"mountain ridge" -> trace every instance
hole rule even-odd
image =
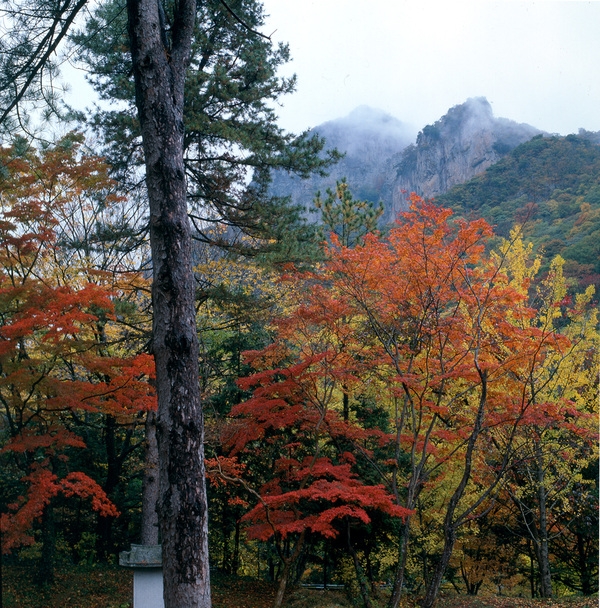
[[[453,185],[464,182],[480,173],[519,144],[542,132],[532,126],[493,116],[492,108],[487,99],[480,97],[470,99],[452,108],[434,124],[425,126],[417,135],[414,129],[384,111],[361,105],[347,116],[326,122],[311,130],[325,139],[327,149],[336,148],[346,156],[330,170],[328,178],[314,176],[305,181],[280,171],[274,174],[271,191],[274,196],[290,196],[293,204],[303,207],[308,218],[315,221],[318,217],[311,209],[315,193],[335,189],[336,181],[347,178],[354,198],[384,204],[383,221],[387,223],[394,220],[398,212],[406,208],[408,194],[413,191],[425,197],[432,197],[447,191]]]
[[[413,192],[426,198],[432,198],[447,191],[455,185],[463,183],[480,174],[519,145],[542,133],[538,128],[504,118],[496,118],[487,99],[480,97],[469,99],[462,104],[450,108],[447,113],[432,125],[427,125],[417,136],[416,143],[407,147],[401,154],[397,164],[397,172],[394,186],[392,216],[406,208],[408,195]]]
[[[484,218],[490,222],[499,238],[507,238],[515,224],[522,224],[523,236],[534,244],[536,253],[542,256],[544,272],[548,270],[550,260],[559,253],[566,261],[565,269],[575,286],[600,285],[600,134],[581,130],[578,135],[559,136],[547,134],[532,126],[493,116],[491,107],[485,98],[474,98],[452,108],[436,122],[423,128],[412,143],[406,143],[408,127],[384,112],[362,107],[347,117],[322,124],[314,130],[348,154],[327,178],[314,178],[306,182],[294,181],[282,174],[278,176],[279,195],[290,194],[295,204],[310,208],[316,192],[335,188],[336,181],[345,177],[354,199],[385,204],[381,224],[390,224],[407,206],[408,195],[413,192],[453,209],[459,216]],[[319,221],[321,216],[315,211],[306,213],[309,221]]]

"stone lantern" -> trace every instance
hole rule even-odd
[[[164,608],[162,568],[162,558],[161,545],[145,545],[131,544],[131,551],[122,551],[119,556],[119,564],[125,567],[132,568],[134,572],[133,581],[133,608]]]

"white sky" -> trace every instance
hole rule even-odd
[[[436,0],[263,0],[268,20],[262,31],[273,35],[272,40],[289,42],[292,61],[283,73],[296,73],[298,78],[297,92],[285,98],[280,113],[280,126],[296,132],[345,115],[361,104],[383,109],[418,130],[440,118],[451,107],[475,96],[487,96],[496,116],[527,123],[551,133],[576,133],[580,127],[593,131],[600,131],[600,1]]]

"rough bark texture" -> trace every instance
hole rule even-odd
[[[146,545],[155,545],[159,544],[159,530],[158,513],[157,509],[159,497],[158,447],[156,433],[156,412],[150,411],[146,415],[145,432],[145,447],[144,470],[142,496],[141,544]]]
[[[166,26],[160,0],[127,0],[129,31],[136,89],[136,101],[142,132],[150,213],[150,230],[153,265],[153,351],[156,363],[156,378],[158,401],[157,431],[159,450],[160,500],[159,509],[162,546],[165,608],[207,608],[211,605],[208,557],[208,531],[203,444],[203,422],[198,375],[198,345],[194,308],[194,279],[192,271],[190,226],[187,214],[186,187],[183,159],[183,108],[185,75],[189,60],[197,0],[175,1],[170,29]]]

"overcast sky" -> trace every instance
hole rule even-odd
[[[484,96],[491,103],[495,116],[527,123],[552,133],[575,133],[581,128],[600,131],[600,2],[482,0],[264,0],[265,11],[269,16],[263,31],[275,40],[289,42],[292,60],[284,73],[297,73],[298,92],[283,99],[284,106],[280,110],[281,126],[292,131],[298,131],[347,114],[361,104],[383,109],[418,130],[440,118],[451,107],[471,97]]]

